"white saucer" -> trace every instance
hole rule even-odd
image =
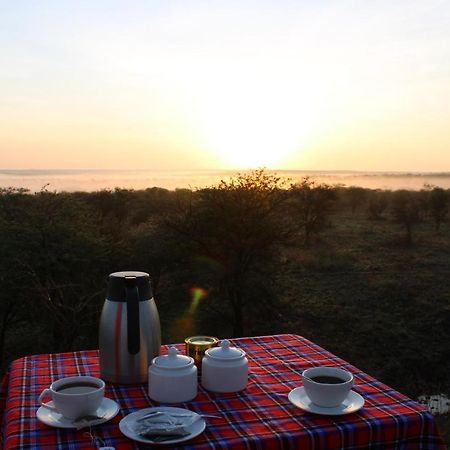
[[[53,427],[62,428],[77,428],[71,419],[67,419],[60,414],[42,405],[37,411],[36,416],[43,423]],[[118,404],[113,400],[108,398],[104,398],[100,406],[96,411],[95,415],[103,418],[99,419],[95,419],[90,421],[86,421],[86,426],[98,425],[108,421],[117,415],[120,409]],[[53,402],[51,400],[48,405],[53,406]]]
[[[309,412],[322,415],[343,415],[353,413],[361,409],[364,404],[364,398],[359,394],[351,390],[346,398],[341,405],[334,407],[321,407],[312,403],[308,396],[307,396],[303,386],[292,390],[288,396],[289,401],[297,407]]]
[[[206,424],[204,419],[200,415],[193,411],[182,408],[158,406],[160,407],[152,407],[139,410],[128,415],[121,420],[119,424],[120,431],[129,438],[142,443],[162,445],[170,445],[183,442],[192,439],[200,434],[205,430]],[[154,411],[171,413],[174,414],[190,414],[194,417],[198,416],[198,420],[197,420],[185,429],[189,434],[188,435],[179,437],[161,442],[156,442],[151,439],[139,435],[133,431],[133,424],[142,417]]]

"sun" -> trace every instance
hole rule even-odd
[[[316,80],[300,63],[290,60],[278,66],[276,57],[271,65],[266,58],[244,61],[233,56],[229,60],[221,58],[209,62],[208,66],[202,66],[202,72],[193,65],[183,84],[183,116],[187,118],[189,127],[198,147],[210,153],[211,159],[230,169],[251,169],[261,167],[276,169],[290,168],[292,161],[301,159],[301,153],[312,146],[327,119],[326,108],[330,101],[320,79]]]
[[[217,104],[209,109],[210,113],[203,123],[203,127],[207,145],[225,164],[232,168],[254,168],[263,166],[273,168],[282,162],[285,157],[295,151],[299,143],[301,124],[297,113],[285,104],[280,106],[280,100],[270,99],[266,96],[264,100],[256,94],[252,95],[248,93],[238,96],[224,97],[217,99]]]
[[[306,97],[299,99],[298,91],[294,92],[291,85],[266,86],[256,83],[232,83],[223,81],[219,87],[198,92],[195,101],[195,110],[197,126],[204,145],[225,167],[243,169],[262,167],[277,168],[296,152],[300,151],[310,128],[313,115],[308,108],[309,103],[304,101]]]
[[[299,141],[298,137],[300,125],[293,123],[291,118],[284,114],[277,116],[275,112],[261,110],[257,106],[229,105],[225,108],[223,102],[221,107],[204,125],[208,147],[227,165],[233,168],[254,168],[263,166],[273,168],[280,164],[287,155],[295,151]]]

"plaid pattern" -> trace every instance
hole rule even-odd
[[[280,335],[235,339],[232,343],[247,352],[250,371],[248,388],[240,393],[216,394],[205,391],[200,385],[196,400],[176,405],[202,413],[220,415],[223,419],[208,419],[205,432],[176,449],[231,449],[236,450],[263,449],[324,449],[328,450],[347,449],[382,449],[422,450],[445,449],[433,417],[426,408],[378,381],[313,343],[299,336],[286,334]],[[0,424],[3,428],[2,442],[5,450],[14,449],[96,449],[85,430],[58,429],[46,426],[36,419],[37,399],[41,391],[53,381],[61,377],[87,374],[99,377],[98,351],[85,351],[72,353],[38,355],[21,358],[13,362],[1,388],[0,403]],[[313,415],[295,407],[288,400],[288,392],[301,385],[301,373],[304,369],[320,365],[337,366],[353,372],[355,379],[354,389],[365,398],[364,408],[356,413],[344,416],[325,416]],[[139,409],[157,405],[148,398],[146,385],[112,385],[107,383],[106,396],[118,402],[121,408],[119,414],[111,421],[95,427],[95,432],[105,443],[119,450],[148,448],[124,437],[118,427],[119,421],[128,414]]]

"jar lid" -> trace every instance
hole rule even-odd
[[[193,364],[193,358],[183,355],[178,354],[179,350],[175,347],[171,346],[168,351],[168,355],[159,356],[153,359],[152,363],[159,367],[167,369],[174,369],[186,367]]]
[[[215,359],[228,360],[232,360],[242,358],[244,357],[245,353],[244,351],[235,347],[230,347],[230,341],[226,339],[220,343],[220,346],[212,348],[206,350],[206,354],[210,357]]]
[[[215,344],[219,341],[218,338],[211,336],[205,336],[201,335],[203,336],[192,336],[185,339],[185,343],[187,344],[204,345],[208,345]]]

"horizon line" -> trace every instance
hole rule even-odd
[[[106,169],[96,168],[43,168],[26,168],[16,168],[12,169],[8,168],[0,168],[0,173],[9,174],[29,172],[33,172],[37,173],[42,172],[61,172],[65,173],[88,172],[150,172],[173,173],[187,172],[208,173],[216,172],[225,173],[232,173],[236,174],[245,173],[262,169],[271,173],[290,173],[294,172],[301,173],[314,173],[318,174],[322,173],[339,174],[358,174],[365,175],[369,174],[392,175],[410,175],[414,176],[429,175],[450,175],[450,170],[428,171],[410,170],[385,170],[343,169],[278,169],[262,167],[256,168],[245,168],[235,169],[225,168],[221,169],[217,168],[201,169],[197,168],[183,169],[152,169],[148,168],[144,169],[130,168],[125,169],[113,168]]]

